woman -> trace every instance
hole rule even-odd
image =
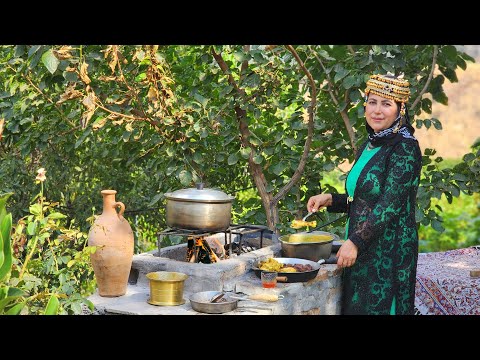
[[[415,218],[416,198],[422,162],[421,152],[417,141],[413,135],[415,129],[410,125],[406,105],[410,94],[408,81],[385,75],[372,75],[367,83],[365,94],[365,112],[368,140],[360,147],[353,166],[348,175],[345,186],[346,194],[321,194],[313,196],[308,200],[307,209],[314,212],[324,207],[330,212],[347,212],[348,216],[345,241],[337,252],[337,264],[344,269],[343,277],[342,314],[396,314],[401,315],[414,313],[414,296],[418,250],[418,236]]]

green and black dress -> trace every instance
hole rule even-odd
[[[358,246],[358,256],[353,266],[344,268],[343,279],[342,314],[377,314],[381,315],[396,314],[401,315],[414,313],[414,296],[418,250],[418,234],[415,219],[416,197],[422,163],[420,148],[415,138],[397,136],[396,141],[381,144],[373,149],[368,141],[360,147],[354,165],[347,178],[346,185],[346,194],[332,194],[333,205],[326,209],[330,212],[348,212],[347,232],[346,237]]]

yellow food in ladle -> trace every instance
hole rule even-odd
[[[296,220],[293,220],[290,226],[291,228],[295,229],[299,229],[303,227],[316,227],[317,223],[316,221],[308,221],[300,220],[294,219]]]

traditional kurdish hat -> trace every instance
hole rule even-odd
[[[393,100],[397,102],[404,103],[408,101],[410,95],[409,82],[406,80],[398,79],[394,77],[390,77],[387,75],[382,75],[376,74],[370,76],[370,78],[367,82],[367,86],[365,90],[365,96],[367,97],[370,92],[389,99]]]

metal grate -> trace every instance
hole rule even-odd
[[[157,238],[158,256],[160,256],[161,244],[164,236],[171,235],[175,235],[187,237],[187,239],[193,240],[195,244],[197,239],[206,237],[221,233],[225,234],[224,238],[225,240],[224,250],[228,252],[228,257],[232,257],[234,254],[239,255],[246,252],[257,250],[256,247],[244,243],[244,235],[258,233],[260,234],[260,248],[263,248],[263,242],[264,232],[269,230],[268,227],[262,225],[244,224],[231,224],[225,231],[209,231],[173,228],[169,228],[159,233]],[[238,241],[232,242],[232,235],[238,235]]]

